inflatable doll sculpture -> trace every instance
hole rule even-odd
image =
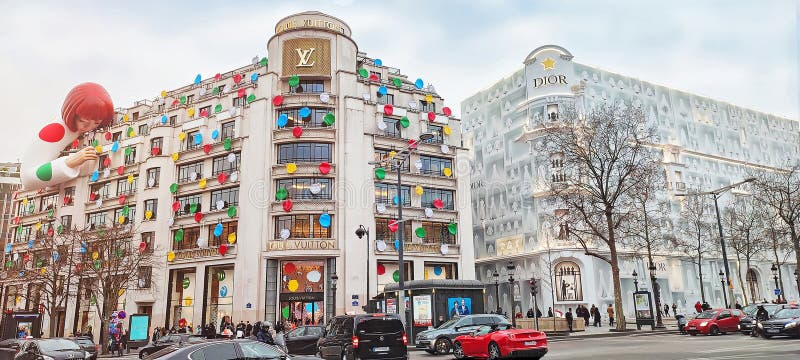
[[[114,117],[114,109],[112,101],[108,93],[101,85],[94,83],[84,83],[74,87],[67,95],[61,110],[62,121],[50,123],[40,129],[38,136],[30,146],[22,162],[21,177],[23,188],[27,190],[36,190],[66,182],[79,176],[82,169],[87,170],[94,165],[94,161],[98,158],[97,150],[91,146],[78,150],[79,138],[85,133],[90,132],[100,127],[106,127],[110,125]],[[77,151],[70,151],[64,152],[68,147]]]

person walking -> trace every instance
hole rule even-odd
[[[568,308],[568,310],[565,315],[565,318],[567,322],[568,328],[570,333],[573,332],[573,315],[571,311],[571,308]]]
[[[702,312],[703,308],[703,307],[700,301],[697,301],[694,306],[696,313],[698,313]]]
[[[550,318],[554,317],[554,315],[552,307],[548,307],[548,318]]]
[[[761,322],[765,321],[769,319],[769,314],[767,310],[765,309],[763,305],[758,305],[755,317],[758,326],[754,326],[752,331],[751,332],[751,336],[755,336],[756,337],[759,335],[758,330],[761,323]]]
[[[535,313],[534,312],[532,308],[528,308],[530,309],[527,311],[526,317],[529,318],[534,318]]]
[[[590,317],[591,316],[589,310],[585,306],[582,306],[582,313],[585,327],[589,327]]]
[[[591,311],[593,319],[593,323],[594,327],[601,327],[601,315],[599,309],[593,305],[592,304],[592,309]]]
[[[711,309],[711,307],[709,303],[708,302],[704,302],[701,307],[703,311],[707,311]]]
[[[258,341],[271,345],[272,345],[276,344],[269,330],[269,326],[262,322],[258,333],[257,336]]]
[[[665,304],[664,307],[664,313],[665,317],[668,317],[669,315],[669,305]]]
[[[130,354],[130,350],[128,347],[129,334],[127,330],[123,330],[122,332],[121,341],[121,347],[120,352],[124,351],[126,354]]]
[[[288,349],[286,345],[285,332],[285,328],[282,322],[278,322],[275,326],[275,335],[274,339],[275,345],[281,349],[288,354]]]
[[[742,310],[742,305],[737,302],[739,301],[736,301],[734,307],[735,309]]]
[[[677,307],[675,303],[672,304],[672,309],[673,315],[677,315]]]
[[[610,304],[609,304],[606,310],[609,317],[609,326],[614,326],[614,320],[615,322],[614,314],[614,310],[612,305]]]

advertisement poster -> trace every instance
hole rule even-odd
[[[386,313],[392,314],[396,314],[397,312],[397,308],[396,299],[388,298],[390,299],[386,299]]]
[[[143,314],[135,314],[130,316],[129,335],[129,341],[144,341],[148,340],[150,335],[149,332],[149,315]]]
[[[650,308],[649,293],[636,293],[634,295],[636,318],[652,318],[652,314]]]
[[[472,314],[471,298],[448,298],[447,302],[448,306],[448,318],[452,318],[460,316]]]
[[[424,295],[420,296],[413,296],[414,326],[421,327],[427,327],[432,326],[432,316],[431,299],[431,295]]]

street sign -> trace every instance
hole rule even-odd
[[[357,300],[359,299],[359,295],[355,294],[353,294],[352,297],[353,300]]]
[[[357,306],[359,305],[359,301],[358,300],[354,300],[353,302],[352,300],[352,306]]]
[[[251,303],[247,303],[246,306],[247,309],[251,309],[252,308],[252,304]]]
[[[781,295],[781,289],[774,289],[774,294],[777,295]]]

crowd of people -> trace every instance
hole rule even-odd
[[[156,327],[153,332],[151,339],[154,343],[158,338],[171,334],[180,334],[184,333],[202,336],[208,339],[223,338],[227,339],[240,338],[255,340],[268,344],[277,346],[286,351],[285,333],[287,329],[287,325],[283,322],[279,322],[273,325],[267,321],[258,321],[253,324],[241,321],[235,326],[229,316],[224,316],[218,327],[213,323],[209,323],[203,326],[194,327],[190,324],[175,324],[171,329]],[[298,325],[291,323],[288,326],[292,329]]]

